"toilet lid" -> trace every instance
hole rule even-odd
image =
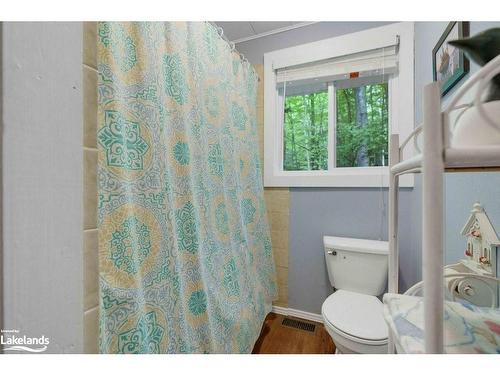
[[[332,326],[342,331],[348,335],[367,340],[386,340],[388,337],[388,329],[383,317],[383,303],[376,297],[343,290],[338,290],[325,300],[322,307],[322,315]]]

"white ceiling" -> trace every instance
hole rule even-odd
[[[303,22],[284,22],[262,21],[256,22],[240,21],[220,22],[216,21],[215,23],[219,26],[223,28],[224,34],[230,41],[234,41],[243,38],[250,37],[279,29],[302,23]]]

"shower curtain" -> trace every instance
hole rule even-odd
[[[103,23],[98,26],[98,207],[100,295],[99,348],[102,353],[247,353],[251,351],[276,292],[275,272],[263,193],[256,127],[256,73],[248,63],[243,63],[210,23]]]

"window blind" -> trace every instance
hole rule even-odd
[[[396,45],[386,47],[338,57],[306,64],[277,69],[277,83],[281,85],[286,82],[293,82],[298,81],[297,84],[306,84],[314,82],[323,82],[349,79],[354,77],[358,78],[393,74],[397,72],[398,64],[398,45]]]

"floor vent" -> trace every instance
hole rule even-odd
[[[285,326],[298,329],[309,332],[315,332],[316,325],[313,323],[306,322],[287,317],[284,317],[282,321],[282,325]]]

